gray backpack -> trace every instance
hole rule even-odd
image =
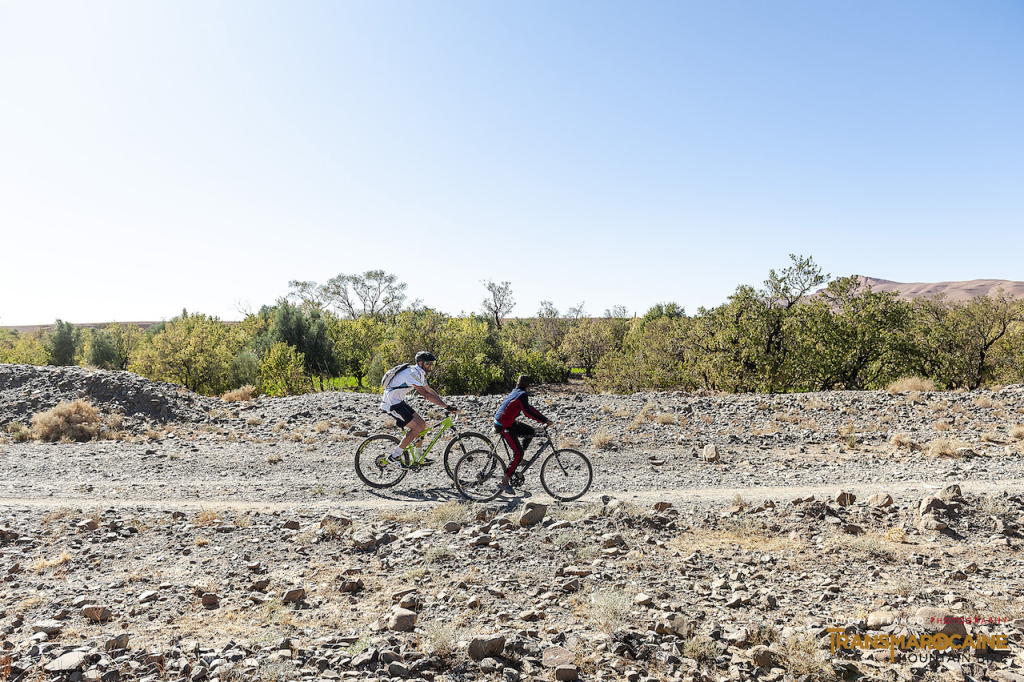
[[[381,387],[386,391],[390,386],[391,382],[398,373],[411,366],[411,363],[402,363],[392,368],[385,373],[381,381]]]

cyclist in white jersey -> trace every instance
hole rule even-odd
[[[415,363],[395,374],[385,389],[381,405],[381,409],[397,420],[397,426],[406,429],[406,435],[387,459],[391,463],[402,467],[401,452],[427,428],[424,419],[405,402],[406,395],[414,391],[429,401],[451,412],[458,413],[458,409],[450,406],[444,402],[437,392],[428,386],[426,375],[434,369],[435,357],[431,352],[421,351],[415,355]]]

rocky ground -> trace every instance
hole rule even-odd
[[[658,394],[606,397],[541,386],[533,402],[558,423],[558,441],[586,452],[595,464],[595,484],[580,502],[559,506],[546,497],[531,470],[521,495],[486,505],[463,505],[439,465],[412,473],[393,489],[374,492],[355,478],[352,453],[367,432],[397,432],[369,394],[332,393],[228,403],[125,373],[0,365],[0,467],[0,680],[49,678],[81,680],[156,679],[537,679],[781,680],[954,678],[1024,682],[1024,562],[1020,550],[1024,525],[1024,387],[960,393],[828,393],[779,396]],[[923,660],[913,651],[830,650],[830,624],[854,633],[1006,635],[1006,650],[946,651]],[[20,440],[11,422],[29,426],[32,415],[77,397],[89,400],[111,419],[104,440],[68,444]],[[483,432],[500,397],[458,397],[460,429]]]

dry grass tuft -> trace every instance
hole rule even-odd
[[[609,449],[614,444],[614,437],[607,430],[602,427],[593,435],[591,441],[594,446],[599,449]]]
[[[581,595],[581,599],[575,600],[577,612],[582,616],[594,622],[595,626],[603,632],[610,634],[622,628],[633,605],[631,596],[623,590],[615,588],[611,588],[590,593],[589,595]]]
[[[941,432],[947,431],[951,429],[951,425],[948,421],[944,420],[940,420],[935,423],[934,427],[936,431],[943,431]]]
[[[935,383],[928,379],[921,377],[904,377],[892,382],[888,385],[886,390],[890,393],[903,393],[912,391],[925,392],[935,392]]]
[[[827,659],[827,650],[821,648],[813,636],[806,634],[801,634],[786,640],[784,644],[784,661],[783,666],[792,678],[806,682],[830,682],[841,679]]]
[[[100,434],[103,423],[98,409],[85,400],[79,399],[72,402],[63,401],[50,410],[32,416],[32,432],[37,439],[48,442],[65,441],[85,442],[97,438]]]
[[[318,422],[315,426],[315,432],[321,434],[329,431],[332,426],[332,422],[328,420]]]
[[[223,522],[222,516],[217,512],[213,510],[202,509],[193,519],[193,526],[197,527],[217,525]]]
[[[932,441],[928,444],[927,449],[928,454],[935,456],[952,457],[956,457],[956,449],[970,446],[967,442],[961,440],[948,438],[940,438]]]
[[[41,525],[44,527],[48,526],[52,522],[65,519],[73,515],[75,511],[68,507],[60,507],[52,512],[45,514],[41,519]]]
[[[11,422],[5,429],[5,430],[15,442],[21,442],[31,440],[32,436],[31,430],[16,422]]]
[[[990,431],[991,432],[986,432],[981,435],[981,439],[986,442],[998,444],[1003,442],[1003,438],[999,433]]]
[[[655,420],[658,424],[665,425],[671,425],[679,423],[676,415],[669,413],[660,413],[655,416]]]
[[[994,403],[989,396],[982,395],[976,398],[973,402],[975,406],[983,409],[987,409],[993,407]]]
[[[50,559],[39,558],[33,563],[31,568],[34,573],[39,573],[51,568],[62,565],[72,560],[72,555],[66,551],[62,551],[61,554]]]
[[[264,424],[264,419],[259,417],[254,416],[250,417],[246,420],[247,425],[254,426],[258,426]]]
[[[1013,424],[1009,429],[1009,435],[1011,439],[1018,440],[1024,440],[1024,425],[1020,424]]]
[[[266,461],[271,464],[275,464],[281,462],[283,458],[280,453],[275,452],[268,455]]]
[[[890,439],[890,444],[898,448],[905,448],[912,451],[920,450],[921,446],[910,438],[906,433],[896,433]]]
[[[254,386],[250,385],[246,385],[237,389],[226,392],[221,396],[222,400],[228,402],[243,402],[252,400],[258,393],[258,389]]]

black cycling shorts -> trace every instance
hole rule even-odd
[[[396,424],[399,428],[403,428],[415,418],[416,412],[405,401],[401,401],[393,406],[385,412],[396,419]]]

